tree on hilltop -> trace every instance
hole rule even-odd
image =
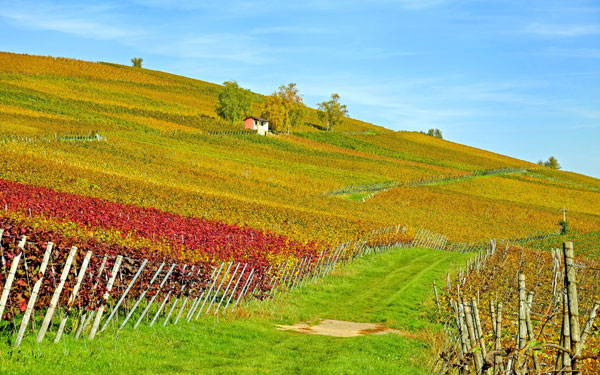
[[[327,124],[327,131],[329,131],[333,128],[341,124],[348,113],[346,105],[339,103],[340,96],[336,93],[333,93],[330,100],[318,103],[318,112],[319,118]]]
[[[557,159],[553,156],[550,156],[547,161],[543,161],[539,160],[537,164],[543,166],[553,169],[560,169],[562,168]]]
[[[227,81],[223,83],[224,87],[219,94],[216,106],[216,113],[222,118],[231,122],[232,124],[243,119],[252,114],[252,104],[253,100],[251,91],[240,87],[236,81]]]
[[[277,91],[270,95],[267,99],[267,103],[263,111],[262,116],[269,120],[269,123],[272,129],[277,130],[287,129],[288,135],[291,127],[296,127],[303,122],[305,113],[303,101],[298,89],[295,83],[291,83],[286,86],[282,84]]]
[[[134,67],[141,68],[142,66],[143,58],[137,57],[135,57],[131,59],[132,66]]]
[[[436,138],[443,139],[443,136],[441,130],[436,128],[437,129],[430,128],[427,133],[421,132],[423,133]]]

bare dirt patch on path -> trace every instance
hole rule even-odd
[[[414,337],[414,333],[407,332],[389,328],[379,324],[371,323],[361,323],[355,322],[326,319],[315,325],[311,325],[307,323],[298,323],[292,326],[280,325],[276,325],[278,330],[286,330],[293,331],[305,334],[313,334],[337,337],[353,337],[374,334],[378,335],[391,333],[400,335]]]

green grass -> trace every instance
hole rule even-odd
[[[539,240],[524,241],[522,245],[532,248],[548,249],[553,248],[562,249],[562,244],[565,242],[573,242],[576,256],[585,256],[596,259],[600,258],[600,231],[597,231],[585,233],[579,233],[573,229],[568,235],[554,236]]]
[[[338,197],[348,199],[352,201],[362,201],[365,197],[369,196],[372,192],[354,192],[356,193],[342,194],[338,195]]]
[[[85,340],[73,341],[70,335],[66,335],[66,340],[57,345],[51,343],[52,333],[39,348],[35,344],[33,335],[27,337],[20,352],[12,352],[7,342],[0,345],[0,373],[21,374],[188,374],[426,374],[430,348],[426,340],[428,333],[439,328],[435,322],[435,311],[431,298],[431,282],[437,279],[439,286],[447,269],[463,263],[468,255],[419,249],[399,249],[383,255],[368,256],[341,270],[327,279],[275,302],[251,305],[234,319],[206,317],[196,323],[164,327],[144,327],[135,331],[126,328],[118,337],[108,331],[92,342]],[[300,321],[315,322],[323,318],[378,323],[409,332],[411,338],[397,335],[378,335],[344,338],[302,334],[275,330],[274,324],[292,324]]]
[[[398,159],[445,167],[461,169],[466,168],[462,165],[458,165],[442,160],[438,160],[427,158],[404,152],[387,148],[359,139],[353,137],[347,134],[331,132],[304,132],[302,133],[295,133],[296,135],[319,142],[325,143],[344,148],[369,154],[383,156]]]

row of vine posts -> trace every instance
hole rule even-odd
[[[527,276],[520,271],[515,275],[514,288],[518,293],[518,303],[511,312],[497,297],[489,300],[489,315],[484,317],[479,304],[479,291],[469,299],[461,291],[469,274],[478,272],[486,267],[489,259],[497,254],[496,241],[491,239],[488,249],[467,262],[466,268],[459,271],[456,284],[452,285],[449,273],[446,288],[449,294],[447,300],[451,317],[445,324],[447,342],[434,366],[435,374],[484,374],[488,375],[563,374],[591,374],[600,369],[600,354],[597,347],[588,349],[587,344],[594,332],[594,323],[600,307],[600,301],[596,300],[588,307],[586,316],[582,316],[580,306],[581,298],[578,293],[577,269],[590,268],[574,262],[574,251],[572,242],[563,243],[563,250],[552,249],[552,294],[543,306],[546,311],[541,314],[532,312],[534,289],[526,289]],[[550,335],[543,333],[549,327],[555,327],[561,334]],[[582,367],[585,360],[593,361],[591,373]],[[442,312],[435,282],[434,289],[437,307]],[[516,333],[511,340],[508,329],[516,325]],[[555,343],[545,340],[548,336],[556,337]],[[540,281],[532,279],[532,285],[540,285]],[[598,283],[594,275],[592,288]],[[489,319],[489,324],[483,324],[483,318]],[[560,321],[559,325],[553,322],[553,318]],[[548,357],[549,351],[556,354]],[[510,248],[507,242],[505,252]],[[594,299],[594,289],[590,295]],[[543,352],[546,356],[542,359]]]
[[[0,300],[0,328],[14,338],[13,347],[18,349],[28,333],[34,333],[36,343],[41,343],[50,331],[54,332],[54,342],[58,343],[64,335],[70,333],[77,341],[82,335],[91,341],[100,333],[110,328],[116,331],[129,327],[135,329],[143,322],[150,326],[157,324],[167,325],[196,320],[205,315],[217,316],[230,313],[253,300],[267,301],[303,287],[329,275],[337,267],[369,254],[385,252],[394,247],[410,245],[396,240],[406,232],[406,228],[399,225],[374,230],[364,239],[343,243],[327,252],[323,251],[319,257],[310,256],[290,259],[279,264],[259,267],[240,262],[219,262],[202,266],[160,263],[123,256],[98,255],[72,247],[61,252],[52,242],[41,244],[27,242],[27,236],[9,238],[0,227],[0,241],[15,241],[18,251],[9,257],[2,249],[2,276],[4,283]],[[37,248],[45,247],[44,255],[32,253],[33,244]],[[13,301],[25,298],[27,303],[21,306]],[[64,259],[53,259],[59,253],[69,255]]]

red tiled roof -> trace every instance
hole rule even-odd
[[[250,116],[248,117],[247,117],[243,120],[249,119],[247,118],[251,118],[259,121],[268,121],[268,120],[261,117]]]

